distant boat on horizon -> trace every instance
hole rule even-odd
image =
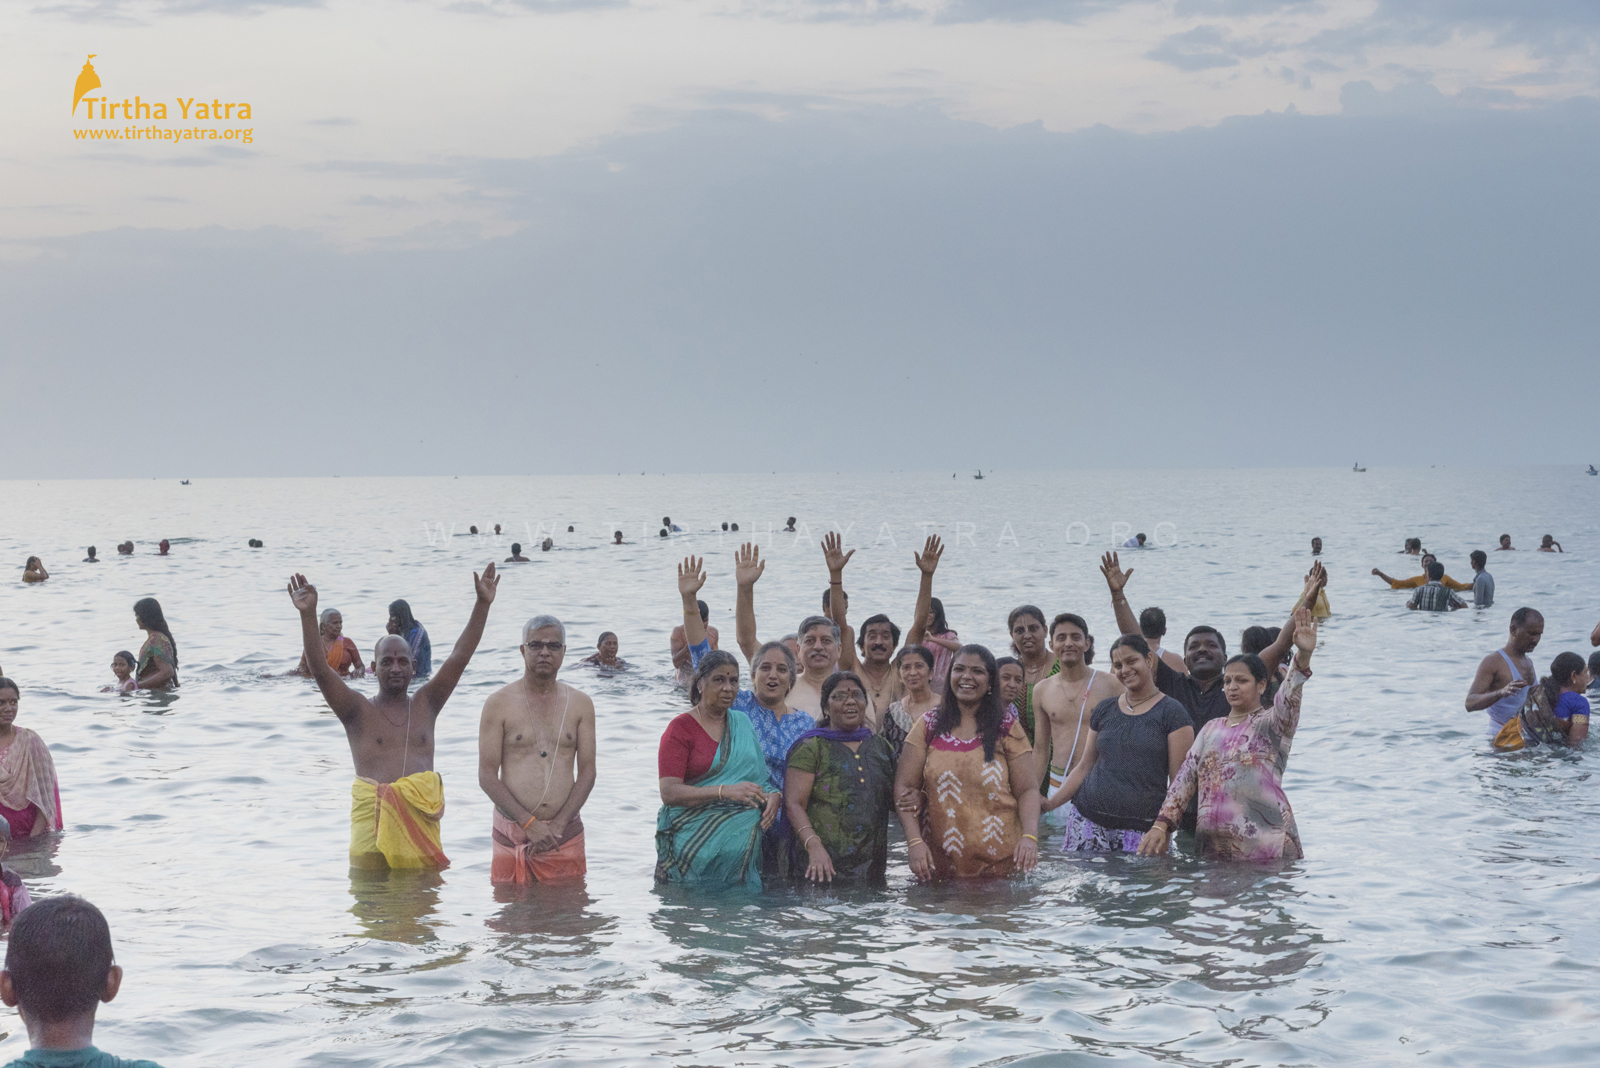
[[[1353,471],[1357,473],[1365,472],[1368,468],[1361,466],[1358,462],[1353,465]]]
[[[1592,464],[1590,464],[1586,473],[1591,476],[1600,475],[1600,471]]]
[[[985,477],[981,469],[974,474],[974,479],[980,480]]]

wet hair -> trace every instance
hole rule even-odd
[[[1143,656],[1147,658],[1151,655],[1151,648],[1142,635],[1132,634],[1122,634],[1112,643],[1111,650],[1112,655],[1120,647],[1130,647]]]
[[[152,597],[147,597],[136,602],[133,607],[136,620],[141,629],[152,630],[163,634],[168,640],[171,650],[174,670],[178,667],[178,656],[176,644],[158,601]]]
[[[1272,644],[1278,635],[1273,633],[1273,629],[1259,625],[1246,628],[1241,634],[1240,649],[1242,654],[1258,654]]]
[[[1242,664],[1247,667],[1256,682],[1270,682],[1269,674],[1264,663],[1259,656],[1249,653],[1241,653],[1230,657],[1226,662],[1224,667],[1236,664]]]
[[[735,532],[739,530],[739,526],[736,522],[731,525],[731,530]]]
[[[1444,565],[1435,560],[1427,564],[1427,574],[1430,581],[1436,581],[1440,580],[1444,577],[1445,571]]]
[[[511,548],[513,555],[520,554],[522,547],[521,543],[512,543]]]
[[[923,659],[931,673],[935,665],[935,658],[933,653],[924,646],[917,644],[908,644],[900,649],[893,661],[894,666],[898,667],[903,660],[910,656],[915,656]]]
[[[1568,651],[1558,654],[1551,663],[1549,674],[1540,680],[1550,706],[1554,707],[1564,687],[1571,685],[1575,677],[1585,669],[1586,664],[1582,655]]]
[[[796,677],[798,669],[793,652],[781,641],[768,641],[761,645],[751,663],[752,676],[759,664],[769,651],[778,650],[784,654],[790,673],[791,681]]]
[[[529,619],[524,625],[522,632],[522,641],[525,645],[531,634],[536,630],[553,627],[559,631],[561,641],[565,646],[566,633],[564,625],[557,617],[547,614],[539,614]]]
[[[397,618],[400,623],[400,631],[402,635],[406,634],[418,624],[407,601],[403,600],[396,600],[390,604],[388,610],[390,615]]]
[[[1499,541],[1503,543],[1510,541],[1510,534],[1503,534],[1499,537]]]
[[[11,976],[19,1006],[30,1019],[45,1023],[59,1023],[93,1012],[101,999],[114,958],[108,924],[99,909],[76,895],[60,895],[37,902],[18,914],[12,925],[4,966]]]
[[[614,538],[622,538],[622,531],[617,530],[613,534]]]
[[[606,631],[601,633],[597,639],[597,646],[602,643],[608,638],[617,639],[617,636],[614,632]]]
[[[1167,621],[1164,611],[1158,607],[1148,607],[1142,611],[1139,617],[1139,627],[1141,634],[1149,640],[1158,640],[1165,635],[1167,628]]]
[[[1226,655],[1226,642],[1224,636],[1215,628],[1208,625],[1200,625],[1191,629],[1185,637],[1184,648],[1187,649],[1188,641],[1197,634],[1209,633],[1215,636],[1224,655]]]
[[[1070,624],[1077,627],[1087,638],[1089,634],[1089,629],[1085,620],[1077,614],[1064,612],[1057,615],[1050,624],[1049,632],[1052,637],[1056,628],[1064,624]]]
[[[891,647],[898,645],[901,634],[900,628],[892,622],[888,616],[881,613],[870,617],[863,621],[859,628],[857,642],[858,647],[864,652],[865,646],[865,635],[868,628],[875,625],[888,625],[891,631],[892,639]]]
[[[861,690],[864,709],[868,699],[866,688],[858,675],[854,672],[840,671],[832,674],[822,684],[820,693],[821,715],[819,725],[830,726],[828,710],[829,701],[834,691],[841,685],[848,682],[852,682]]]
[[[662,521],[663,527],[670,527],[671,525],[670,517],[664,516]]]
[[[689,689],[689,700],[691,705],[698,705],[702,699],[700,684],[711,672],[720,667],[728,665],[733,666],[737,678],[739,667],[737,659],[729,652],[722,650],[713,650],[703,657],[695,671]]]
[[[130,670],[136,669],[137,665],[137,657],[131,651],[121,650],[114,654],[113,660],[121,659],[129,665]]]
[[[1513,628],[1522,628],[1534,617],[1538,617],[1542,622],[1544,616],[1536,609],[1526,606],[1519,608],[1512,613],[1510,625]]]
[[[729,528],[728,522],[724,521],[721,524],[721,529],[726,532]]]
[[[665,538],[669,536],[668,530],[664,527],[659,530],[659,537]]]
[[[87,547],[87,553],[90,557],[97,555],[97,548],[92,545]]]
[[[935,635],[943,634],[949,630],[946,619],[945,610],[941,600],[933,596],[930,600],[930,608],[934,617],[928,628],[929,632]]]
[[[42,562],[38,556],[29,556],[25,562],[24,569],[29,570],[33,569],[36,564],[42,567]]]
[[[829,628],[835,641],[839,640],[841,631],[838,624],[825,616],[813,615],[802,620],[797,631],[797,637],[802,637],[813,629],[824,625]]]
[[[8,677],[0,676],[0,690],[9,689],[16,693],[20,696],[20,688],[17,683]]]
[[[699,613],[703,622],[708,622],[709,618],[709,605],[703,600],[697,600],[697,605]]]
[[[1486,566],[1487,558],[1486,552],[1482,550],[1475,550],[1471,552],[1469,559],[1474,568],[1482,568]]]
[[[1142,546],[1146,543],[1146,535],[1143,533],[1138,533],[1136,536],[1137,543]]]
[[[791,516],[787,518],[787,524],[791,526],[795,524],[797,520],[795,516]]]
[[[993,760],[1004,720],[1005,706],[1001,705],[999,672],[996,659],[986,647],[976,644],[969,644],[961,647],[952,659],[952,667],[956,659],[968,655],[978,655],[983,661],[988,673],[989,689],[980,699],[975,716],[979,734],[983,742],[984,759],[986,763]],[[953,689],[951,678],[947,678],[941,700],[936,712],[930,740],[951,730],[960,722],[961,714]]]

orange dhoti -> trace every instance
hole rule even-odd
[[[586,874],[586,859],[582,821],[575,818],[568,829],[568,837],[554,848],[543,852],[533,853],[528,837],[522,828],[495,808],[493,812],[492,831],[491,883],[495,885],[526,885],[530,883],[581,877]]]

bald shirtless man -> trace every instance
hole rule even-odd
[[[445,868],[449,862],[441,848],[439,822],[445,808],[441,779],[433,769],[436,719],[461,677],[480,640],[497,587],[494,563],[488,564],[481,575],[473,573],[476,600],[468,622],[451,653],[432,678],[411,695],[408,690],[414,674],[409,643],[402,637],[387,634],[375,645],[375,671],[379,692],[370,699],[348,687],[326,660],[318,627],[316,589],[299,573],[288,582],[288,593],[300,615],[305,656],[324,698],[344,726],[354,762],[356,779],[352,786],[350,863],[356,868]]]
[[[1124,693],[1124,687],[1108,672],[1088,668],[1083,657],[1089,646],[1089,633],[1083,617],[1070,613],[1061,613],[1053,619],[1050,634],[1051,649],[1060,665],[1059,672],[1043,679],[1034,686],[1033,701],[1035,714],[1034,751],[1041,785],[1048,779],[1051,794],[1058,789],[1076,762],[1084,755],[1091,712],[1100,702]],[[1052,744],[1061,746],[1052,753]]]
[[[522,677],[491,694],[482,708],[479,739],[479,785],[493,802],[491,884],[520,885],[583,876],[586,872],[584,830],[579,813],[596,782],[594,705],[588,695],[556,679],[566,651],[564,625],[553,616],[539,614],[525,624],[520,649],[525,669]]]

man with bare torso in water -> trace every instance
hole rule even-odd
[[[1048,780],[1050,794],[1058,789],[1086,748],[1086,735],[1091,713],[1100,702],[1120,695],[1125,689],[1110,673],[1087,667],[1084,657],[1090,640],[1086,622],[1075,614],[1061,613],[1053,620],[1050,633],[1051,649],[1060,667],[1059,672],[1038,682],[1032,691],[1035,715],[1034,752],[1041,784]]]
[[[305,656],[325,699],[345,728],[357,775],[352,787],[350,863],[353,867],[442,869],[450,863],[441,848],[439,824],[444,808],[441,777],[433,770],[436,719],[461,677],[480,640],[498,582],[492,562],[481,575],[473,573],[476,600],[468,622],[451,653],[436,673],[413,694],[408,692],[413,675],[410,646],[402,636],[386,635],[375,646],[375,669],[379,690],[371,699],[349,688],[328,663],[317,624],[317,589],[298,573],[288,583],[289,596],[300,615]]]
[[[566,651],[564,625],[552,615],[538,615],[524,625],[522,651],[524,676],[491,694],[482,708],[479,739],[479,784],[493,802],[491,884],[518,885],[584,876],[586,869],[584,830],[579,812],[595,785],[595,712],[590,696],[556,679]]]

